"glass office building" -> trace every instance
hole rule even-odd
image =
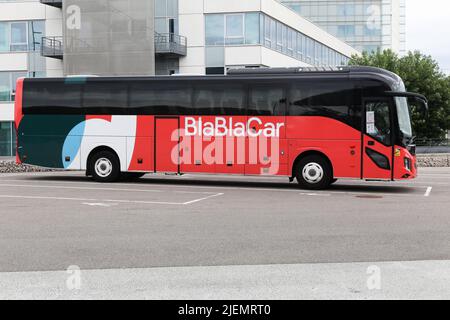
[[[207,74],[223,74],[225,64],[223,54],[223,47],[227,46],[250,45],[260,45],[311,65],[318,66],[328,66],[347,65],[349,58],[310,37],[263,13],[255,12],[248,12],[246,13],[212,14],[205,15],[206,71]]]
[[[321,27],[331,34],[346,42],[359,51],[374,51],[378,50],[391,49],[403,55],[406,49],[405,4],[405,0],[295,0],[278,0],[293,10],[303,17],[308,19]]]

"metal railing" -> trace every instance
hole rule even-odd
[[[155,53],[158,55],[187,56],[187,41],[186,37],[170,33],[164,34],[155,33]],[[42,56],[62,59],[64,54],[63,37],[50,37],[42,37],[41,54]],[[95,52],[95,48],[84,40],[70,38],[66,39],[69,47],[73,47],[82,48],[91,52]],[[96,41],[103,41],[101,38]]]
[[[162,34],[160,33],[155,33],[155,50],[156,54],[162,55],[166,55],[187,56],[187,38],[183,36],[171,33]]]
[[[41,55],[45,57],[49,57],[61,59],[63,58],[64,51],[63,44],[63,38],[61,37],[42,37],[41,51]]]
[[[446,139],[417,139],[416,142],[417,145],[416,150],[418,154],[431,154],[450,153],[450,140]]]
[[[53,6],[55,7],[62,8],[62,0],[40,0],[41,3],[47,5]]]

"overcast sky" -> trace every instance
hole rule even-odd
[[[441,68],[448,74],[450,74],[450,0],[406,0],[407,46],[407,50],[414,50],[418,49],[422,52],[430,55],[439,62]]]

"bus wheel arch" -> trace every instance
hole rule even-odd
[[[100,146],[95,148],[90,152],[87,160],[86,173],[87,176],[92,176],[96,181],[101,182],[111,182],[118,181],[120,177],[121,172],[120,159],[117,153],[111,147],[105,146]]]
[[[322,152],[315,150],[309,150],[298,155],[293,164],[292,169],[292,178],[296,178],[301,187],[306,189],[317,190],[328,188],[334,180],[334,171],[332,163],[328,156]],[[313,172],[310,174],[307,172]]]

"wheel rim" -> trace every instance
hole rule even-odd
[[[111,173],[113,169],[113,166],[110,160],[106,158],[101,158],[97,160],[95,164],[95,171],[97,175],[103,178],[104,178],[108,177]]]
[[[324,175],[324,171],[321,165],[320,165],[316,163],[308,163],[308,164],[304,166],[302,173],[303,179],[309,183],[314,184],[318,183],[323,180]]]

